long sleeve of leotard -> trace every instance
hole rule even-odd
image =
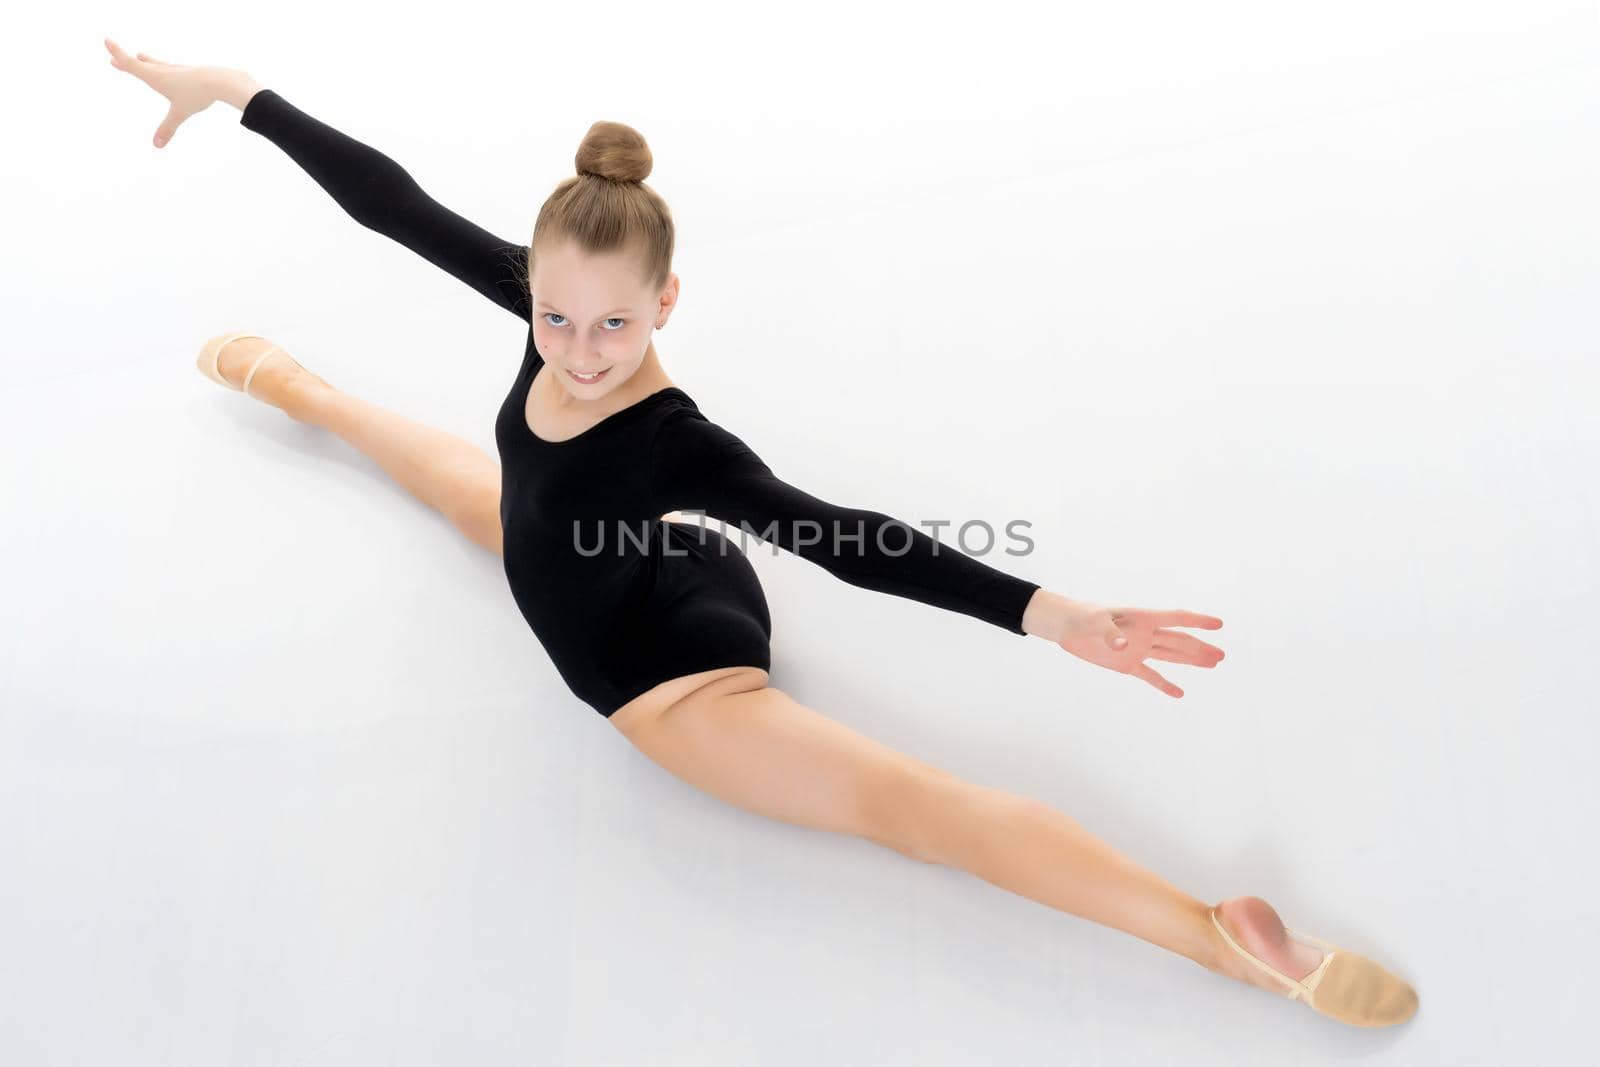
[[[401,244],[524,320],[531,320],[530,302],[522,277],[526,266],[527,246],[500,238],[436,202],[395,160],[301,111],[272,89],[257,90],[240,113],[240,124],[272,141],[313,178],[356,222]]]
[[[655,509],[703,512],[730,525],[729,533],[741,529],[823,567],[848,584],[911,599],[976,618],[1018,634],[1025,634],[1020,621],[1037,584],[1001,571],[934,539],[915,527],[877,511],[836,505],[809,494],[779,479],[747,444],[694,409],[681,408],[663,420],[652,446],[650,473]]]

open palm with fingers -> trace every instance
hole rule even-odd
[[[1190,634],[1180,632],[1172,627],[1222,628],[1221,618],[1184,610],[1154,610],[1129,607],[1104,608],[1078,601],[1084,613],[1080,625],[1070,627],[1057,643],[1061,648],[1091,663],[1141,679],[1170,696],[1181,699],[1184,691],[1146,664],[1146,658],[1211,668],[1225,658],[1222,650]],[[1103,622],[1105,615],[1127,643],[1124,647],[1114,648],[1105,638],[1104,628],[1093,623]]]
[[[111,65],[138,78],[169,100],[169,111],[153,137],[155,147],[163,147],[187,118],[207,108],[217,100],[217,76],[224,68],[175,64],[160,60],[141,52],[130,55],[108,36],[103,41],[111,56]]]

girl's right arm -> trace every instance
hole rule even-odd
[[[526,321],[531,321],[531,304],[524,278],[528,247],[496,236],[438,203],[393,159],[299,110],[273,90],[262,88],[246,73],[228,68],[184,66],[127,54],[107,38],[113,65],[137,76],[169,99],[172,108],[154,140],[158,148],[165,145],[182,121],[220,100],[241,108],[240,124],[272,141],[306,171],[357,222],[400,243]]]
[[[499,305],[528,321],[531,311],[522,278],[528,248],[495,236],[437,202],[393,159],[296,108],[274,90],[263,88],[251,95],[241,113],[240,124],[272,141],[306,171],[357,222],[398,242],[475,289]]]

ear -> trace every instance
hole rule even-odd
[[[680,293],[680,278],[676,272],[671,272],[659,298],[658,320],[663,319],[672,311],[678,301]]]

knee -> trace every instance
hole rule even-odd
[[[862,798],[860,818],[863,837],[919,862],[940,865],[947,864],[952,854],[950,842],[963,820],[963,810],[974,802],[977,787],[929,765],[913,763],[890,773]]]
[[[900,781],[869,805],[867,821],[873,830],[865,836],[919,862],[971,869],[992,862],[991,852],[999,845],[995,828],[1033,820],[1045,821],[1062,818],[1060,813],[1039,799],[966,781],[925,765],[909,770]]]

